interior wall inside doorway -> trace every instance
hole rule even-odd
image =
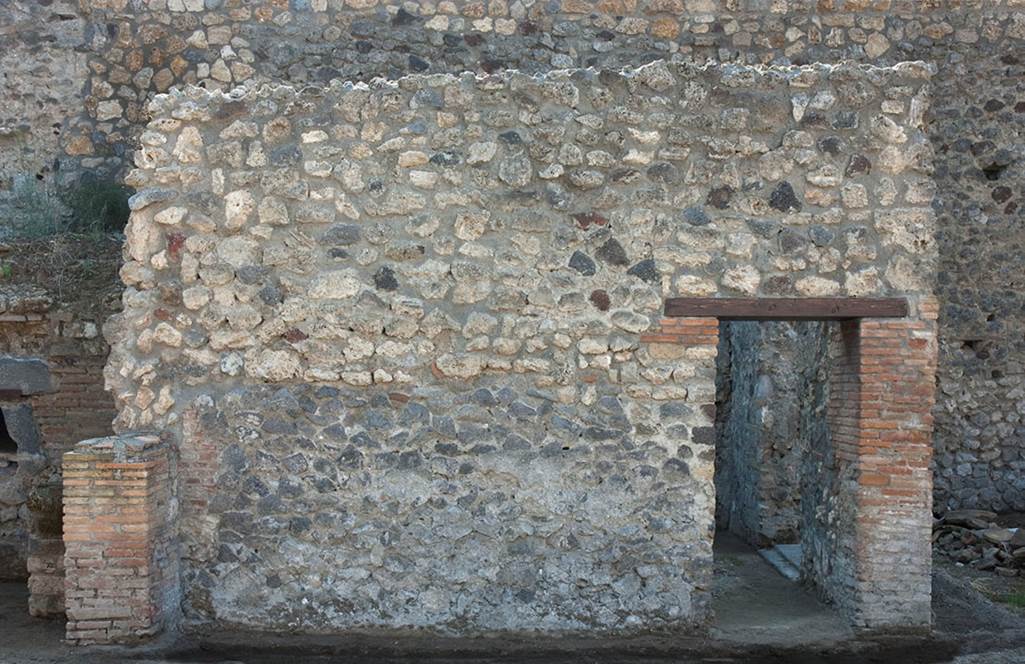
[[[800,539],[801,522],[815,523],[815,506],[823,502],[824,483],[818,480],[830,445],[826,414],[828,394],[830,336],[836,336],[834,323],[774,321],[770,322],[725,321],[720,324],[717,382],[716,464],[715,475],[717,528],[729,530],[758,547],[776,543],[797,543]]]
[[[2,409],[0,409],[0,454],[5,455],[15,455],[18,451],[18,446],[8,429]],[[1,461],[5,464],[0,468],[7,468],[11,462],[5,459]]]

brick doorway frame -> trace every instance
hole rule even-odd
[[[903,299],[838,298],[667,298],[660,332],[644,336],[641,342],[674,343],[716,351],[720,320],[788,321],[799,320],[840,321],[842,345],[830,354],[832,369],[827,409],[835,473],[830,486],[832,527],[813,553],[810,566],[815,584],[854,627],[864,629],[929,629],[931,621],[932,435],[937,346],[936,337],[937,303],[931,296],[910,302]]]

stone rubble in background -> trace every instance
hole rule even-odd
[[[1025,529],[1000,527],[997,523],[998,514],[983,510],[964,509],[949,511],[934,522],[933,545],[939,553],[958,563],[970,566],[980,571],[992,571],[1002,576],[1011,577],[1022,575],[1025,565]]]

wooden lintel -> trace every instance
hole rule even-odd
[[[827,298],[681,298],[666,299],[664,311],[666,317],[712,317],[724,320],[846,320],[860,318],[902,318],[908,315],[908,304],[906,298],[869,298],[849,297]]]

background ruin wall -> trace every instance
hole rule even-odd
[[[0,287],[0,411],[4,412],[6,426],[18,445],[16,453],[3,455],[0,467],[0,579],[28,579],[31,595],[29,610],[34,616],[53,615],[63,612],[63,545],[61,541],[61,456],[85,435],[109,435],[115,411],[111,395],[101,389],[108,348],[99,328],[113,309],[95,305],[85,309],[54,301],[43,288]],[[37,386],[23,394],[16,386],[12,362],[35,362],[46,379],[44,388]]]

